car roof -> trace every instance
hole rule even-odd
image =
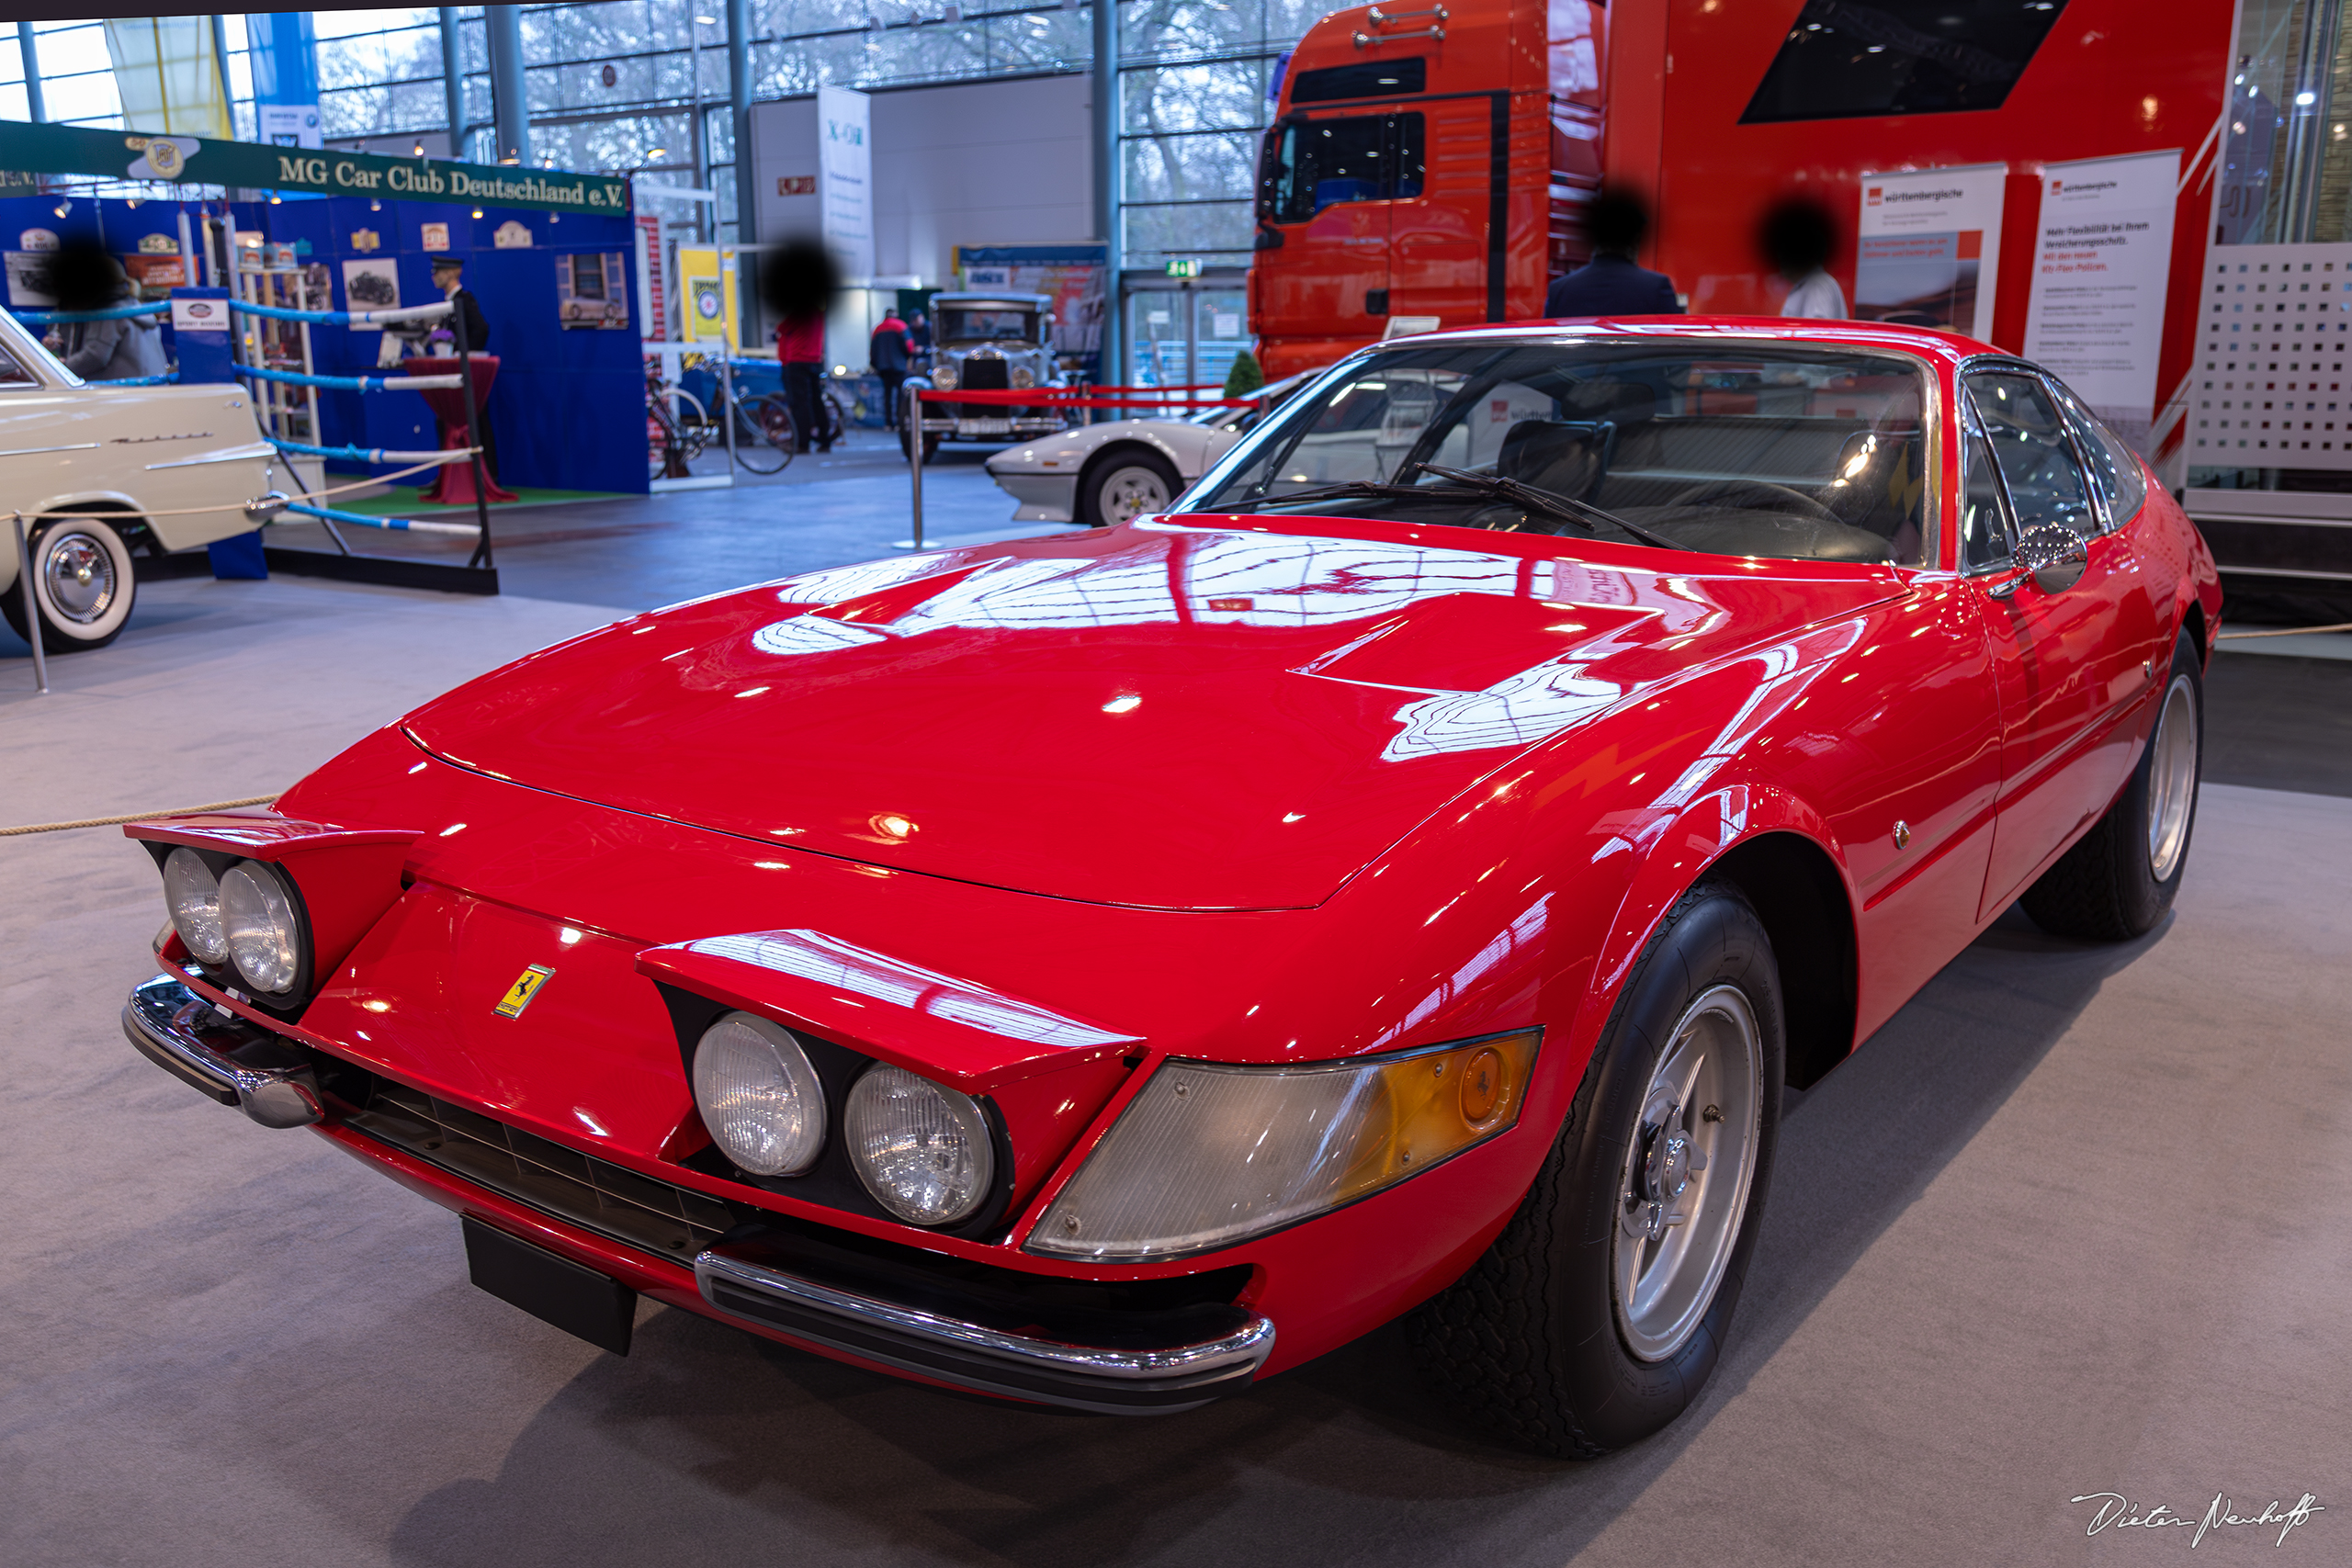
[[[1857,321],[1744,316],[1625,316],[1562,319],[1467,327],[1385,340],[1378,347],[1450,340],[1570,341],[1589,337],[1679,339],[1697,341],[1804,344],[1849,348],[1894,348],[1951,364],[1975,355],[2005,352],[1964,334],[1935,329]]]

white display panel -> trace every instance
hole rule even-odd
[[[2352,469],[2352,378],[2345,373],[2352,362],[2352,243],[2218,246],[2209,251],[2200,289],[2196,366],[2184,451],[2190,466]]]
[[[2128,439],[2144,447],[2151,427],[2171,256],[2180,154],[2177,149],[2128,156],[2045,164],[2024,355],[2050,368]]]
[[[1856,318],[1945,328],[1989,341],[1996,297],[2007,165],[1991,164],[1951,168],[1863,174],[1860,189],[1854,312]]]

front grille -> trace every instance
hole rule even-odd
[[[345,1125],[538,1211],[655,1256],[688,1261],[738,1223],[729,1204],[694,1190],[644,1177],[379,1077],[366,1088],[364,1108],[342,1118]]]
[[[973,358],[966,360],[960,368],[960,385],[970,391],[1010,389],[1009,366],[1002,358]]]

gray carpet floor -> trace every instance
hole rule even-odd
[[[2246,1516],[2312,1492],[2325,1509],[2276,1549],[2277,1529],[2225,1529],[2194,1560],[2352,1562],[2352,1373],[2342,1354],[2352,1281],[2352,1066],[2344,1051],[2352,798],[2209,784],[2184,897],[2159,931],[2122,948],[2078,947],[2005,919],[1790,1113],[1767,1224],[1724,1365],[1695,1410],[1657,1439],[1594,1465],[1541,1462],[1490,1447],[1427,1396],[1391,1330],[1205,1411],[1150,1421],[1040,1414],[917,1389],[756,1341],[682,1312],[645,1310],[628,1359],[593,1351],[468,1285],[456,1221],[306,1134],[266,1132],[164,1077],[122,1043],[114,1017],[162,915],[150,863],[111,829],[0,840],[0,1182],[11,1216],[0,1262],[0,1562],[9,1565],[633,1564],[1630,1564],[2125,1563],[2179,1557],[2189,1530],[2086,1532],[2097,1492],[2197,1517],[2222,1492]],[[0,825],[262,793],[471,670],[605,619],[609,611],[510,598],[483,604],[287,582],[160,584],[142,643],[62,662],[54,697],[0,693]]]

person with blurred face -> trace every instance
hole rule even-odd
[[[1835,223],[1818,204],[1803,197],[1792,197],[1775,206],[1765,217],[1759,231],[1759,244],[1773,268],[1790,286],[1780,314],[1804,319],[1844,319],[1849,312],[1841,288],[1826,269],[1835,245]]]
[[[1544,315],[1552,318],[1684,313],[1669,276],[1642,267],[1633,259],[1649,226],[1649,216],[1642,202],[1628,192],[1604,187],[1584,207],[1582,226],[1595,254],[1588,265],[1552,281],[1546,299]]]

